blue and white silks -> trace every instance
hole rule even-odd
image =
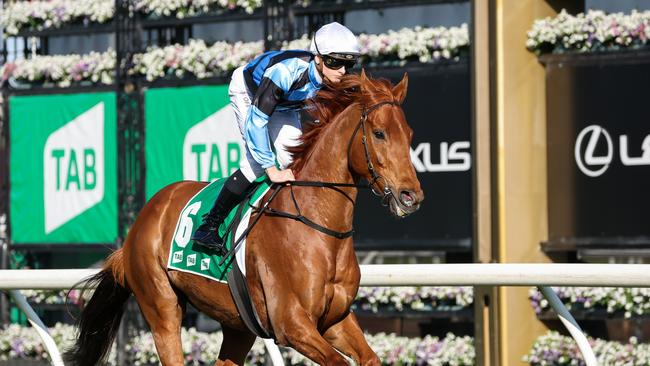
[[[253,97],[249,112],[246,118],[245,127],[242,133],[248,149],[253,159],[264,169],[275,165],[276,158],[271,146],[268,128],[269,118],[276,111],[282,112],[301,109],[304,105],[305,100],[311,97],[320,89],[322,81],[314,63],[312,54],[304,51],[271,51],[260,56],[249,63],[244,67],[243,74],[247,89]]]

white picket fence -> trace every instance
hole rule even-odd
[[[576,341],[588,366],[597,366],[597,360],[587,340],[577,323],[549,286],[633,287],[650,287],[650,265],[625,264],[520,264],[431,264],[409,265],[361,265],[361,286],[538,286]],[[28,317],[41,336],[55,366],[63,365],[59,352],[43,324],[20,293],[19,289],[65,289],[70,288],[82,279],[97,273],[97,269],[64,269],[62,270],[0,270],[0,290],[8,290]],[[281,359],[277,359],[278,353],[276,348],[272,353],[276,355],[273,362],[282,363]]]

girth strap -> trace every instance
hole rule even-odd
[[[267,331],[261,323],[260,319],[253,305],[246,279],[241,270],[234,255],[240,241],[247,236],[248,230],[239,238],[235,238],[236,231],[241,221],[242,213],[254,191],[253,188],[246,196],[245,201],[239,204],[234,218],[226,230],[226,239],[229,233],[231,233],[230,238],[231,249],[221,260],[221,266],[228,258],[232,259],[230,263],[233,266],[227,275],[227,281],[230,292],[239,314],[247,328],[253,333],[259,337],[264,338],[273,338],[272,332]]]
[[[253,305],[246,280],[238,265],[236,260],[232,260],[232,268],[227,276],[227,280],[229,287],[232,296],[241,318],[248,329],[260,338],[274,338],[272,333],[267,332],[265,328],[262,325],[258,315]]]

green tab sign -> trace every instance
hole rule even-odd
[[[11,97],[9,101],[10,119],[10,211],[12,242],[17,243],[111,243],[117,238],[116,119],[114,93],[84,94]]]
[[[211,181],[228,176],[239,168],[239,162],[244,152],[242,140],[228,96],[227,85],[150,89],[145,92],[145,114],[146,194],[147,200],[164,186],[173,182],[183,180]]]

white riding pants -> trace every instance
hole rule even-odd
[[[287,151],[287,147],[295,146],[299,144],[299,138],[302,133],[299,113],[296,111],[275,111],[270,117],[267,126],[270,140],[275,149],[276,159],[281,169],[286,168],[292,161],[291,154]],[[229,87],[229,95],[232,107],[234,111],[240,132],[245,145],[246,145],[244,135],[247,119],[251,105],[252,95],[247,88],[243,74],[244,65],[236,69],[233,73]],[[245,177],[251,182],[265,173],[263,168],[255,161],[250,152],[248,146],[246,146],[246,151],[240,162],[240,168]]]

